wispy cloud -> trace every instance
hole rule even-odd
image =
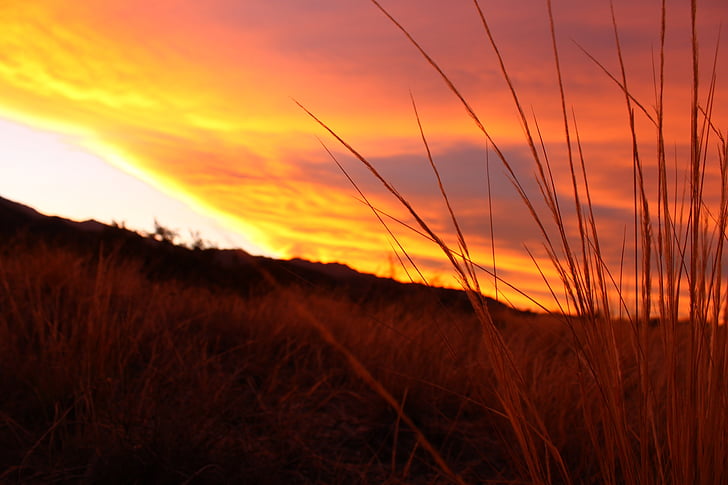
[[[499,250],[501,273],[539,296],[547,295],[523,247],[538,251],[540,237],[493,153],[489,154],[494,232],[490,233],[484,140],[440,80],[399,33],[367,1],[314,1],[244,2],[228,0],[143,2],[139,0],[72,2],[49,0],[41,2],[13,2],[0,12],[0,115],[62,133],[128,172],[179,197],[249,238],[269,254],[344,261],[361,269],[387,273],[391,251],[385,232],[319,144],[318,136],[335,152],[376,207],[407,222],[407,216],[372,178],[325,135],[292,101],[292,97],[317,113],[375,163],[446,237],[453,241],[452,229],[424,154],[409,98],[413,94],[448,190],[479,255],[489,264],[491,240]],[[609,258],[619,258],[624,231],[622,218],[631,206],[631,159],[626,110],[619,89],[577,48],[577,43],[615,72],[618,67],[608,6],[573,0],[554,4],[558,38],[566,79],[568,108],[579,122],[597,214],[613,249]],[[388,5],[466,94],[526,185],[538,196],[519,118],[471,5],[429,1],[392,2]],[[571,184],[564,167],[563,131],[544,2],[490,2],[483,5],[530,120],[537,118],[547,151],[555,162],[555,184],[567,190]],[[618,2],[615,8],[632,89],[650,109],[654,101],[653,58],[659,31],[658,7],[649,2]],[[688,27],[684,4],[670,0],[668,53],[669,133],[677,134],[687,123],[681,109],[689,94],[686,62]],[[700,4],[701,45],[706,70],[710,65],[719,22],[727,16],[723,0],[709,0]],[[431,275],[447,271],[435,247],[400,226],[398,234]],[[715,120],[725,122],[724,102],[716,105]],[[719,54],[719,76],[728,64],[724,48]],[[724,82],[716,90],[721,100],[727,95]]]

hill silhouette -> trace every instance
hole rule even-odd
[[[344,264],[313,262],[298,258],[281,260],[252,255],[241,249],[191,248],[135,232],[124,227],[108,225],[92,220],[78,222],[56,216],[45,215],[28,206],[0,197],[0,235],[5,241],[20,237],[31,243],[44,243],[100,255],[113,253],[123,258],[140,260],[146,276],[153,280],[176,280],[213,289],[233,290],[245,294],[271,291],[278,288],[295,286],[316,291],[334,291],[345,295],[354,302],[361,303],[383,299],[395,301],[399,299],[424,296],[435,299],[447,307],[461,311],[470,311],[471,307],[465,291],[431,286],[418,283],[403,283],[392,279],[359,272]],[[531,314],[513,309],[491,298],[486,298],[490,310],[497,324],[503,324],[512,314]]]

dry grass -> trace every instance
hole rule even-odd
[[[261,483],[435,483],[452,481],[422,448],[419,438],[351,366],[346,357],[319,336],[324,327],[400,405],[407,416],[461,481],[502,483],[519,478],[513,467],[514,451],[503,445],[513,437],[494,391],[495,376],[486,363],[485,349],[472,346],[478,323],[472,314],[451,310],[429,300],[370,302],[365,308],[341,296],[288,288],[251,298],[171,281],[163,283],[149,281],[137,261],[26,242],[3,247],[0,257],[0,327],[2,387],[0,433],[2,481],[13,483],[64,481],[84,482],[233,483],[243,481]],[[577,359],[561,323],[523,314],[520,321],[513,318],[503,335],[518,365],[526,369],[545,423],[561,448],[571,450],[570,463],[586,477],[596,474],[595,456],[581,445],[588,437],[573,425],[573,410],[563,403],[596,396],[578,396]]]
[[[475,347],[467,357],[460,349],[469,347],[478,323],[471,314],[450,310],[428,298],[404,302],[409,311],[391,301],[369,302],[365,308],[344,297],[308,289],[282,288],[248,297],[173,281],[149,281],[140,262],[132,258],[97,254],[23,240],[2,246],[0,257],[0,478],[3,483],[53,482],[108,483],[353,483],[406,482],[433,483],[444,480],[441,468],[423,450],[413,432],[350,366],[346,356],[332,347],[309,322],[311,318],[368,370],[372,376],[396,401],[446,461],[474,482],[508,472],[493,433],[483,431],[497,425],[483,411],[489,381],[475,364]]]
[[[539,354],[523,359],[518,347],[533,330],[527,325],[519,333],[499,332],[480,293],[478,274],[483,268],[473,261],[444,188],[440,185],[443,200],[449,210],[457,236],[457,248],[449,247],[390,182],[381,176],[374,165],[311,112],[307,112],[376,176],[416,222],[418,232],[440,247],[470,297],[483,329],[483,350],[494,379],[494,397],[509,424],[512,462],[517,478],[532,483],[725,483],[728,479],[725,456],[728,439],[728,387],[724,385],[728,363],[726,332],[728,296],[725,289],[724,246],[728,216],[728,148],[725,135],[714,125],[712,114],[715,101],[717,53],[712,61],[712,75],[706,83],[699,80],[699,56],[696,26],[697,2],[691,1],[692,49],[692,103],[684,115],[690,119],[690,130],[682,141],[690,147],[690,157],[682,162],[690,175],[682,182],[668,167],[665,133],[664,71],[666,6],[663,1],[658,61],[655,68],[655,108],[647,109],[631,92],[623,61],[618,25],[612,14],[619,73],[609,72],[597,59],[591,58],[613,80],[624,97],[632,148],[634,216],[631,246],[636,258],[610,268],[602,251],[577,124],[568,108],[551,3],[547,0],[566,156],[563,160],[551,160],[537,126],[527,118],[498,45],[478,1],[473,2],[487,41],[495,54],[524,129],[541,194],[530,195],[485,125],[447,74],[397,19],[375,0],[371,1],[399,29],[441,78],[474,121],[514,182],[515,194],[522,199],[542,233],[548,254],[559,278],[546,281],[560,310],[575,317],[555,317],[558,332],[545,332],[542,321],[536,327]],[[556,163],[565,163],[571,176],[571,193],[557,193],[552,169]],[[420,124],[424,150],[438,182],[440,177]],[[636,116],[646,118],[654,130],[644,133],[637,130]],[[711,171],[721,175],[708,194],[705,181]],[[635,288],[624,287],[621,274],[633,272]],[[645,148],[656,145],[657,149],[651,164],[646,164]],[[647,177],[658,179],[656,194],[648,191]],[[564,220],[567,205],[573,207],[574,220]],[[545,213],[537,210],[537,198],[545,204]],[[381,220],[396,242],[395,232]],[[583,453],[590,453],[595,459],[585,460]],[[574,236],[568,228],[579,228]],[[659,329],[649,327],[656,320]],[[647,175],[648,166],[657,167]]]
[[[520,451],[501,398],[495,370],[489,365],[488,347],[475,345],[480,326],[475,315],[414,296],[408,301],[369,301],[365,307],[340,295],[324,294],[311,289],[282,288],[252,297],[171,281],[151,282],[137,260],[23,242],[4,246],[0,255],[0,383],[0,481],[7,483],[44,483],[54,481],[86,483],[451,483],[511,483],[525,480]],[[603,394],[597,383],[583,377],[589,368],[569,326],[559,317],[507,313],[508,324],[500,333],[529,398],[571,478],[578,483],[603,483],[601,438],[590,434],[608,425],[603,414]],[[624,385],[622,401],[631,431],[640,430],[639,358],[630,344],[630,324],[614,325]],[[665,397],[670,390],[661,328],[649,329],[651,383],[655,399],[655,420],[665,420],[669,409]],[[380,388],[375,390],[350,360],[358,362]],[[395,400],[407,423],[381,395],[382,390]],[[687,379],[675,383],[683,393],[691,385]],[[446,472],[432,456],[434,451],[448,467]],[[681,339],[689,335],[690,326],[681,325]],[[320,336],[323,328],[339,348]]]

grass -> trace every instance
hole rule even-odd
[[[395,345],[396,340],[407,338],[425,348],[433,343],[422,327],[449,316],[443,311],[428,316],[426,304],[421,314],[401,315],[388,302],[365,311],[344,298],[284,288],[262,296],[244,297],[230,292],[221,294],[173,281],[152,283],[135,260],[106,257],[40,244],[25,243],[3,247],[0,259],[0,341],[2,345],[2,389],[0,393],[0,466],[2,482],[77,481],[91,483],[228,483],[375,482],[397,472],[389,468],[391,461],[417,460],[408,467],[419,471],[419,454],[406,430],[399,432],[400,457],[381,450],[391,446],[395,422],[388,407],[349,370],[345,360],[315,333],[300,314],[306,309],[350,348],[354,348],[368,366],[380,368],[379,381],[392,384],[392,392],[403,397],[408,382],[387,372],[389,368],[414,376],[413,367],[429,370],[417,377],[467,394],[460,377],[426,366],[423,360],[437,349],[419,353],[414,345]],[[447,396],[422,386],[408,392],[419,402],[434,402]]]
[[[728,387],[724,386],[728,364],[726,329],[728,301],[724,280],[724,246],[728,216],[728,147],[724,133],[712,121],[716,87],[717,48],[708,82],[700,82],[696,0],[691,2],[691,103],[685,115],[691,121],[684,142],[690,147],[689,158],[673,171],[668,169],[664,95],[665,75],[666,4],[662,2],[659,59],[655,64],[655,108],[648,109],[632,94],[623,59],[618,26],[612,10],[612,22],[620,72],[612,73],[587,52],[588,56],[612,79],[624,96],[633,160],[633,219],[632,223],[634,259],[610,268],[604,255],[592,203],[588,175],[577,124],[568,107],[550,0],[547,7],[564,132],[565,159],[551,160],[536,122],[528,120],[504,59],[479,2],[472,2],[486,39],[495,54],[522,125],[533,162],[540,194],[530,195],[485,125],[448,75],[398,20],[376,1],[371,2],[399,29],[457,98],[501,162],[543,236],[545,247],[559,278],[545,280],[562,315],[561,320],[576,359],[562,359],[554,389],[534,374],[542,369],[533,361],[520,362],[508,340],[495,326],[481,294],[478,276],[485,269],[471,259],[467,244],[442,183],[414,106],[427,158],[440,185],[442,198],[450,213],[458,244],[450,248],[370,161],[312,113],[305,110],[369,170],[402,205],[415,222],[415,230],[441,248],[469,296],[483,328],[483,348],[494,377],[494,392],[515,443],[511,453],[518,478],[531,483],[725,483],[728,479],[725,444],[728,440]],[[540,400],[545,386],[562,408],[571,408],[572,425],[581,433],[580,447],[597,457],[592,469],[576,463],[558,433],[565,429],[548,419],[554,408]],[[573,191],[565,194],[557,191],[552,168],[558,163],[567,164]],[[653,130],[647,133],[638,131],[637,116],[647,119]],[[708,191],[705,184],[710,173],[720,173],[718,183]],[[654,159],[648,164],[644,146],[656,145]],[[632,272],[635,288],[625,286],[622,275]],[[658,179],[656,193],[650,193],[648,176]],[[561,394],[569,383],[575,383],[575,394]],[[683,182],[678,179],[679,168],[690,174]],[[574,219],[566,220],[567,207],[573,208]],[[396,233],[380,219],[397,244]],[[538,210],[537,198],[545,204],[545,213]],[[536,264],[536,269],[545,275],[545,268]],[[649,326],[657,321],[657,331]]]
[[[414,295],[403,301],[375,300],[363,305],[344,295],[303,287],[290,287],[242,294],[171,279],[151,280],[141,261],[117,251],[101,253],[22,239],[3,244],[0,253],[0,384],[0,481],[7,483],[451,483],[509,483],[525,480],[516,436],[500,398],[497,372],[488,364],[488,348],[477,344],[480,327],[475,314]],[[500,334],[530,399],[573,481],[602,484],[601,457],[589,446],[591,430],[585,420],[575,419],[576,408],[593,422],[603,421],[601,389],[582,378],[582,355],[560,318],[510,311],[497,317],[508,322]],[[625,386],[625,415],[639,417],[639,359],[629,342],[630,325],[615,326]],[[649,328],[650,366],[659,416],[667,414],[665,348],[660,328]],[[681,338],[688,338],[690,328],[683,324]],[[397,411],[382,393],[397,402]]]

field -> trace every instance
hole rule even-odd
[[[529,481],[528,469],[503,402],[476,315],[465,307],[414,293],[401,299],[375,296],[359,301],[348,292],[324,291],[313,286],[261,282],[242,291],[181,276],[171,277],[124,249],[124,242],[91,245],[21,234],[5,238],[0,253],[0,367],[1,377],[0,481],[7,483],[408,483],[519,483]],[[604,483],[604,438],[592,434],[613,432],[603,413],[603,390],[589,377],[589,364],[574,346],[581,340],[563,318],[494,308],[504,342],[526,386],[525,391],[573,483]],[[638,457],[643,420],[639,362],[629,339],[630,325],[614,326],[623,388],[618,390],[628,436],[627,446]],[[687,359],[675,355],[680,379],[669,384],[663,330],[648,329],[649,375],[652,423],[665,422],[671,412],[666,392],[694,393]],[[667,446],[671,437],[657,427],[652,446]],[[709,443],[719,457],[725,440]],[[724,407],[719,415],[705,418],[725,422]],[[689,325],[674,330],[688,337]],[[726,428],[709,428],[720,438]],[[726,473],[722,463],[714,463],[716,472]],[[152,251],[150,259],[161,259],[164,253]],[[183,255],[196,254],[190,249],[177,248]],[[651,474],[659,463],[649,460]],[[714,391],[725,397],[718,382]]]
[[[371,301],[365,306],[344,295],[328,294],[312,289],[281,286],[242,295],[229,289],[210,288],[172,279],[153,281],[140,260],[23,238],[3,245],[0,260],[2,371],[0,452],[3,482],[172,483],[358,483],[435,481],[442,474],[397,415],[350,366],[346,357],[321,338],[316,326],[322,325],[368,369],[462,473],[476,481],[495,476],[510,476],[507,453],[497,438],[508,430],[490,410],[488,372],[477,361],[478,324],[471,312],[449,309],[429,299]],[[556,336],[543,335],[553,352],[561,352]],[[526,343],[520,335],[523,358],[537,342]]]

